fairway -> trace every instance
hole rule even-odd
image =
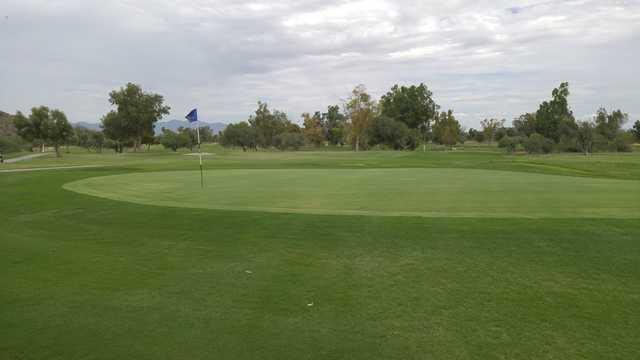
[[[75,151],[60,158],[45,156],[15,164],[5,164],[5,169],[61,168],[54,170],[0,173],[0,262],[0,359],[280,359],[633,359],[640,353],[638,300],[640,296],[640,155],[594,155],[510,156],[497,151],[419,152],[241,152],[209,145],[203,149],[215,155],[205,161],[205,188],[201,190],[197,157],[162,151],[119,154]]]
[[[433,217],[608,218],[640,218],[640,182],[633,180],[622,180],[537,174],[507,171],[431,168],[427,169],[254,169],[206,171],[206,188],[201,190],[199,172],[188,171],[137,173],[89,178],[63,185],[65,189],[109,199],[152,205],[227,210],[242,210],[333,215],[412,216]]]

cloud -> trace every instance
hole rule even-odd
[[[363,82],[375,97],[384,94],[393,84],[426,83],[434,92],[436,99],[444,108],[453,108],[466,126],[476,126],[483,117],[512,117],[535,109],[562,80],[571,82],[571,103],[577,116],[590,116],[598,106],[621,108],[634,118],[640,117],[637,60],[640,53],[640,2],[636,0],[505,1],[499,0],[460,0],[447,2],[374,0],[362,1],[328,0],[272,1],[192,0],[84,1],[7,0],[0,11],[0,42],[3,46],[0,62],[0,109],[5,111],[26,110],[41,103],[65,110],[72,121],[98,121],[108,110],[107,92],[130,81],[141,84],[146,90],[163,94],[172,109],[171,117],[180,117],[195,105],[206,119],[228,122],[246,119],[260,99],[298,119],[301,112],[321,110],[347,96],[352,87]]]

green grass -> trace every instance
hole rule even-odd
[[[601,218],[640,218],[640,182],[633,180],[621,180],[594,178],[574,178],[565,176],[471,169],[406,169],[277,169],[210,170],[205,173],[207,188],[201,189],[199,172],[190,171],[139,173],[89,178],[67,184],[63,188],[82,193],[116,200],[131,201],[139,204],[231,210],[241,210],[336,215],[421,216],[434,217],[481,217],[578,218],[582,217]]]
[[[427,217],[324,215],[151,206],[85,195],[62,188],[66,184],[106,176],[139,177],[157,182],[156,172],[197,170],[197,159],[157,150],[140,154],[89,154],[76,150],[60,159],[40,158],[2,168],[103,164],[108,167],[23,173],[0,173],[0,263],[0,358],[5,359],[159,359],[346,359],[442,359],[572,359],[635,358],[640,351],[640,223],[638,219],[608,218]],[[523,181],[522,193],[539,193],[542,186],[562,197],[576,187],[606,184],[589,206],[598,210],[599,202],[627,200],[631,209],[637,208],[640,156],[636,154],[509,156],[490,151],[416,152],[360,152],[243,153],[210,147],[217,154],[206,160],[208,189],[215,174],[256,174],[248,169],[275,169],[307,177],[310,169],[331,177],[337,168],[349,175],[387,170],[395,174],[413,169],[410,174],[456,174],[451,169],[478,169],[503,171],[461,171],[480,183],[465,183],[457,207],[469,200],[486,198],[488,208],[493,199],[469,190],[474,186],[498,183],[517,190],[516,182]],[[266,171],[264,178],[268,187],[276,186],[278,171]],[[284,192],[300,189],[295,181],[281,184]],[[557,181],[565,192],[547,185]],[[313,193],[323,201],[327,190]],[[414,199],[404,199],[408,206],[416,206]],[[494,178],[512,177],[511,183]],[[248,199],[265,203],[269,199]]]

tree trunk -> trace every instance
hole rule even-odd
[[[56,154],[56,157],[60,158],[61,156],[59,146],[60,145],[56,144],[54,146]]]
[[[359,139],[360,139],[359,135],[357,136],[356,137],[355,151],[358,152],[359,150]]]
[[[41,150],[42,153],[46,152],[45,151],[45,145],[46,144],[42,143]]]

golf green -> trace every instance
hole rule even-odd
[[[205,172],[205,188],[200,188],[200,173],[192,171],[147,172],[89,178],[65,184],[63,188],[81,193],[110,199],[150,205],[214,209],[317,214],[440,217],[501,217],[556,218],[640,218],[640,181],[536,174],[505,171],[437,168],[425,169],[407,169],[273,169],[213,170]]]

